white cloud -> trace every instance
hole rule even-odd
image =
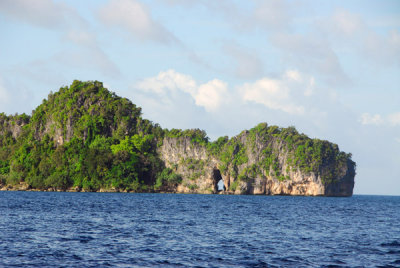
[[[82,73],[89,72],[100,72],[102,75],[113,78],[118,78],[121,74],[119,69],[117,65],[109,58],[105,52],[98,47],[80,47],[73,49],[65,50],[55,54],[47,60],[43,61],[43,66],[45,70],[52,73],[52,75],[57,75],[57,70],[51,68],[66,69],[82,69],[81,74],[78,73],[74,74],[79,77]],[[43,76],[43,71],[39,75],[39,70],[35,71],[38,75]]]
[[[99,18],[104,24],[115,27],[119,27],[126,30],[142,41],[150,40],[164,43],[177,42],[177,39],[160,24],[153,20],[149,12],[143,4],[135,0],[111,0],[99,10]]]
[[[296,70],[288,70],[287,72],[286,70],[285,76],[289,79],[293,80],[297,82],[301,82],[302,80],[301,74]]]
[[[206,1],[196,0],[160,0],[160,3],[167,4],[172,6],[175,5],[190,6],[194,6],[200,4],[206,4]],[[213,0],[212,2],[214,2]]]
[[[113,77],[117,77],[121,74],[118,67],[103,50],[98,43],[95,35],[85,30],[70,30],[66,35],[66,39],[72,42],[78,46],[78,51],[74,52],[70,50],[67,52],[60,53],[55,57],[71,65],[76,66],[77,64],[83,66],[88,66],[88,65],[92,68],[97,68],[105,75]]]
[[[166,4],[170,6],[180,6],[188,8],[197,8],[198,6],[202,6],[219,17],[222,15],[228,21],[230,25],[241,31],[246,31],[257,29],[263,29],[267,30],[278,31],[289,28],[292,21],[293,13],[292,11],[298,6],[298,2],[279,0],[253,0],[241,5],[235,4],[235,1],[225,0],[212,1],[208,0],[157,0],[161,4]]]
[[[205,84],[199,86],[197,92],[194,97],[195,97],[195,101],[196,105],[205,107],[206,111],[214,111],[218,109],[226,96],[228,95],[227,84],[221,80],[215,79]]]
[[[241,78],[253,78],[259,76],[263,73],[263,64],[259,57],[258,57],[256,53],[252,52],[253,50],[243,47],[239,45],[233,41],[232,41],[227,44],[223,46],[223,50],[229,55],[236,61],[234,67],[233,73],[237,76]]]
[[[279,30],[288,27],[292,21],[292,17],[290,12],[292,3],[288,3],[287,1],[275,0],[264,0],[262,1],[257,1],[254,10],[254,14],[252,14],[251,18],[254,24],[262,28],[270,29],[275,30]]]
[[[176,72],[175,70],[167,70],[159,73],[156,77],[146,78],[135,85],[135,88],[141,89],[144,92],[150,93],[155,93],[162,101],[171,105],[178,105],[177,103],[173,103],[173,97],[183,92],[189,94],[197,106],[204,107],[208,112],[216,111],[227,98],[228,92],[226,83],[220,80],[215,79],[203,84],[198,85],[196,81],[190,76]]]
[[[271,36],[271,42],[280,49],[285,52],[283,56],[285,60],[293,64],[305,72],[320,73],[330,84],[347,83],[349,79],[344,72],[338,57],[337,55],[330,45],[324,38],[317,35],[309,34],[296,34],[281,32],[282,33],[277,33]]]
[[[368,59],[373,60],[378,63],[380,63],[384,66],[388,64],[400,64],[400,34],[398,30],[392,30],[385,36],[370,30],[366,32],[365,37],[362,41],[364,44],[362,52],[368,56]]]
[[[168,71],[163,71],[159,73],[156,77],[147,78],[138,83],[137,83],[136,87],[148,92],[153,92],[157,94],[162,96],[166,96],[169,91],[176,91],[180,90],[189,94],[193,95],[197,92],[197,87],[196,83],[192,77],[190,76],[179,73],[174,70],[166,70]]]
[[[79,15],[76,9],[60,1],[48,0],[33,1],[27,0],[5,0],[0,2],[0,12],[11,18],[44,28],[56,30],[60,32],[62,37],[60,41],[69,41],[78,46],[78,49],[72,48],[55,53],[50,59],[55,61],[49,65],[57,65],[57,61],[61,61],[75,67],[88,66],[92,68],[100,69],[103,74],[116,77],[119,76],[120,72],[117,66],[101,48],[98,44],[95,33],[89,31],[89,25],[85,19]],[[36,66],[31,70],[26,71],[30,73],[36,73],[35,76],[43,76],[43,74],[39,74],[40,70]],[[36,61],[42,62],[49,61],[42,58]],[[19,69],[24,69],[27,64]],[[47,69],[46,76],[49,76]],[[54,75],[54,70],[50,70]]]
[[[239,85],[233,91],[229,91],[228,84],[222,80],[214,79],[202,84],[197,83],[191,76],[176,72],[175,70],[167,70],[159,73],[157,76],[144,79],[136,84],[135,88],[139,89],[144,93],[155,96],[159,101],[169,105],[180,105],[174,102],[178,95],[185,93],[190,97],[196,105],[202,107],[208,112],[214,112],[218,110],[222,107],[226,107],[230,105],[232,100],[238,105],[247,105],[250,103],[258,103],[270,109],[279,111],[293,115],[302,115],[306,113],[305,104],[310,102],[309,98],[314,94],[315,86],[315,81],[314,77],[303,74],[296,70],[289,70],[283,74],[280,79],[276,79],[265,77],[256,81]]]
[[[363,113],[361,116],[361,123],[364,125],[379,125],[383,124],[384,120],[382,119],[381,115],[378,114],[372,115],[368,113]]]
[[[76,30],[72,30],[67,33],[66,38],[71,41],[79,45],[90,46],[96,44],[96,36],[86,31]]]
[[[314,91],[315,82],[315,78],[313,77],[311,77],[307,80],[309,81],[307,86],[304,92],[304,96],[310,97],[309,96],[313,95]]]
[[[270,31],[280,31],[290,29],[293,15],[292,12],[297,3],[292,1],[291,2],[282,0],[262,0],[248,1],[248,6],[242,4],[241,6],[233,4],[233,1],[220,0],[218,1],[206,1],[200,2],[211,11],[223,16],[228,20],[230,25],[241,31],[246,32],[257,29],[260,29]]]
[[[238,87],[241,97],[247,102],[251,102],[261,104],[269,108],[269,109],[278,110],[293,115],[303,115],[307,113],[315,113],[315,105],[314,100],[321,96],[317,96],[313,99],[309,99],[315,94],[315,81],[314,77],[302,73],[297,70],[288,70],[278,79],[276,79],[265,77],[252,83],[246,83]],[[307,111],[305,107],[309,108]]]
[[[66,26],[71,23],[76,23],[81,26],[86,24],[85,20],[78,14],[76,10],[62,3],[51,0],[42,0],[38,1],[24,0],[2,0],[0,3],[0,13],[2,13],[9,17],[31,24],[42,27],[53,29]]]
[[[382,64],[400,64],[400,35],[398,30],[395,26],[389,31],[385,32],[368,26],[367,20],[360,15],[342,8],[334,11],[331,16],[318,17],[314,16],[299,16],[299,11],[294,10],[300,2],[290,3],[285,1],[255,1],[252,9],[243,11],[233,8],[228,19],[231,25],[237,25],[240,30],[258,29],[265,32],[269,42],[281,52],[282,60],[304,72],[320,75],[329,85],[349,85],[353,82],[350,78],[343,64],[347,63],[347,57],[359,57],[357,61],[371,61]],[[306,31],[294,31],[299,27],[307,29]],[[220,9],[221,13],[226,12]],[[243,78],[253,78],[249,76]]]
[[[295,87],[295,88],[300,86],[304,96],[309,97],[313,95],[314,94],[315,86],[315,79],[313,76],[305,75],[301,73],[297,70],[287,70],[283,76],[287,83],[290,83],[290,86]]]
[[[375,126],[381,125],[392,126],[392,127],[396,126],[400,126],[400,112],[396,112],[398,113],[394,113],[384,116],[377,114],[372,115],[368,113],[363,113],[361,116],[360,120],[363,125],[377,125]]]
[[[389,115],[388,118],[388,122],[389,120],[390,125],[395,126],[400,126],[400,112],[396,113],[394,113]]]
[[[240,87],[244,101],[259,103],[271,109],[283,111],[290,114],[304,114],[305,110],[303,106],[294,104],[291,99],[290,90],[284,82],[267,78],[263,78],[253,83],[247,83]]]
[[[365,19],[359,14],[350,12],[344,9],[341,9],[334,12],[332,16],[316,20],[315,25],[319,30],[319,34],[330,40],[330,44],[337,50],[343,50],[354,55],[357,55],[365,60],[381,64],[386,67],[390,64],[400,64],[400,33],[395,25],[389,26],[390,31],[379,31],[379,25],[375,28],[368,24],[371,18]]]
[[[400,34],[398,30],[392,30],[390,33],[389,41],[391,45],[398,48],[399,51],[400,49]]]
[[[337,10],[333,15],[330,21],[330,30],[332,30],[344,35],[349,36],[353,35],[360,31],[361,31],[364,26],[360,16],[353,14],[346,10]]]

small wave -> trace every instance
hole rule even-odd
[[[167,260],[163,260],[161,261],[157,261],[158,264],[163,265],[167,265],[172,264]]]
[[[144,236],[147,238],[153,238],[158,239],[159,237],[159,235],[152,233],[150,233]]]
[[[274,267],[272,266],[266,262],[262,260],[256,260],[252,261],[244,261],[239,263],[242,264],[246,266],[253,267]]]
[[[389,243],[382,243],[381,246],[386,247],[400,247],[400,241],[396,240],[393,241]]]
[[[310,263],[306,260],[298,256],[295,256],[291,257],[275,258],[274,260],[277,264],[281,266],[304,265],[310,265]]]
[[[81,260],[83,259],[79,256],[75,254],[73,254],[72,257],[76,260]]]
[[[7,206],[0,216],[0,252],[0,267],[20,266],[41,267],[51,266],[86,267],[122,266],[131,267],[176,267],[238,267],[360,267],[367,265],[374,267],[400,267],[400,238],[396,223],[400,221],[398,206],[387,212],[390,222],[377,224],[377,219],[371,217],[370,211],[379,209],[387,203],[372,197],[366,200],[374,200],[376,207],[360,212],[354,204],[357,199],[319,199],[287,197],[273,198],[268,197],[252,199],[249,205],[247,196],[191,196],[182,202],[182,195],[123,195],[124,203],[114,195],[94,194],[90,196],[76,193],[55,194],[43,193],[34,193],[38,208],[28,212],[25,207],[14,210]],[[352,210],[340,210],[344,206],[354,206],[353,211],[358,211],[354,217],[347,217]],[[14,202],[24,205],[25,199],[16,197],[21,194],[16,192]],[[101,204],[89,209],[92,202]],[[282,201],[289,202],[289,206],[282,206]],[[75,209],[76,204],[82,204],[81,209]]]
[[[143,252],[157,252],[157,251],[151,248],[146,248],[139,251]]]
[[[22,228],[21,232],[32,232],[36,231],[36,229],[28,227],[23,229]]]
[[[57,240],[61,242],[67,242],[72,241],[75,239],[71,238],[62,237]]]
[[[79,242],[82,243],[87,243],[94,239],[93,237],[89,236],[80,236],[79,238]]]
[[[87,243],[94,239],[94,238],[90,236],[86,236],[80,235],[82,236],[72,237],[62,237],[58,239],[61,242],[80,241],[78,242],[82,243]]]
[[[64,250],[57,250],[53,252],[52,255],[53,256],[57,258],[64,258],[67,254],[68,253]]]

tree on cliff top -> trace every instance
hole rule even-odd
[[[23,181],[31,187],[41,189],[51,188],[64,190],[72,186],[92,191],[102,188],[133,191],[147,191],[158,189],[176,187],[182,177],[165,168],[156,149],[161,145],[164,138],[189,139],[192,144],[205,147],[209,154],[219,160],[222,173],[229,172],[231,176],[244,180],[261,172],[273,174],[280,180],[287,179],[281,174],[282,168],[278,157],[279,153],[276,148],[271,147],[272,141],[277,141],[287,150],[287,161],[292,167],[299,168],[306,172],[320,172],[327,184],[334,179],[339,171],[334,169],[341,164],[351,160],[351,155],[340,151],[337,145],[317,139],[311,139],[303,134],[299,134],[294,127],[281,128],[263,123],[230,139],[225,136],[211,143],[205,131],[198,129],[181,130],[177,129],[167,130],[141,117],[141,109],[127,99],[117,96],[104,87],[102,83],[97,81],[80,82],[76,80],[68,87],[62,87],[59,91],[52,93],[33,111],[32,116],[22,115],[9,116],[0,113],[0,184],[18,184]],[[237,166],[245,165],[248,161],[248,150],[256,148],[257,142],[262,144],[262,154],[258,164],[248,167],[239,175]]]
[[[0,178],[4,184],[14,184],[24,181],[34,188],[44,189],[51,187],[57,189],[65,189],[72,186],[83,188],[87,190],[97,190],[101,188],[117,188],[123,190],[141,190],[154,184],[156,173],[162,170],[160,161],[156,154],[157,136],[163,136],[163,130],[157,125],[141,117],[141,109],[132,103],[128,99],[119,97],[105,88],[101,82],[95,81],[83,82],[75,80],[70,87],[62,87],[58,92],[50,93],[47,100],[43,100],[42,104],[35,109],[31,118],[8,117],[4,115],[0,116],[1,122],[14,122],[19,119],[27,121],[22,133],[15,139],[8,134],[0,134],[1,145],[0,150]]]

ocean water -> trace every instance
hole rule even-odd
[[[295,197],[287,196],[243,196],[209,195],[97,193],[21,192],[0,192],[0,267],[105,267],[109,266],[134,267],[147,267],[151,266],[168,267],[375,267],[400,267],[400,197],[380,196],[354,196],[350,198]]]

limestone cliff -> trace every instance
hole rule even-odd
[[[23,127],[29,123],[30,117],[24,114],[20,115],[10,116],[8,116],[4,114],[0,114],[0,136],[11,137],[15,139],[22,133]]]
[[[31,117],[25,114],[10,116],[0,113],[0,189],[18,189],[98,191],[152,192],[206,193],[245,194],[298,195],[352,196],[356,164],[351,159],[351,155],[340,151],[337,145],[324,140],[312,139],[303,134],[298,133],[294,127],[281,128],[263,123],[232,138],[222,137],[211,143],[205,131],[197,129],[180,130],[176,129],[164,129],[141,116],[141,109],[127,99],[119,97],[105,88],[100,81],[75,81],[68,87],[62,87],[59,91],[52,93],[33,111]],[[224,186],[222,190],[217,185],[222,181]]]
[[[213,143],[202,144],[192,141],[190,137],[165,137],[162,145],[159,149],[160,156],[166,166],[172,169],[177,173],[182,175],[183,180],[176,188],[176,192],[185,193],[218,193],[218,182],[222,179],[225,190],[221,193],[232,194],[302,195],[315,196],[351,196],[353,191],[355,171],[355,164],[347,154],[339,151],[337,145],[324,141],[310,139],[303,135],[298,134],[293,128],[285,129],[280,129],[276,127],[269,127],[265,124],[261,124],[250,131],[245,131],[230,140],[223,138],[223,145],[213,147]]]
[[[42,104],[33,111],[31,127],[34,129],[34,136],[37,140],[41,140],[45,135],[49,135],[58,145],[62,145],[75,137],[86,140],[96,132],[110,137],[113,136],[123,137],[127,135],[131,135],[136,132],[141,109],[137,107],[127,99],[119,97],[105,89],[102,83],[97,81],[82,83],[76,80],[71,86],[62,88],[57,92],[48,94],[48,100],[44,100]]]
[[[193,143],[189,137],[171,138],[165,137],[162,145],[159,149],[160,157],[165,163],[166,167],[171,168],[176,173],[182,175],[182,182],[176,187],[176,192],[183,193],[217,193],[217,184],[220,179],[220,175],[216,174],[218,171],[219,162],[207,152],[207,148],[196,143]]]

